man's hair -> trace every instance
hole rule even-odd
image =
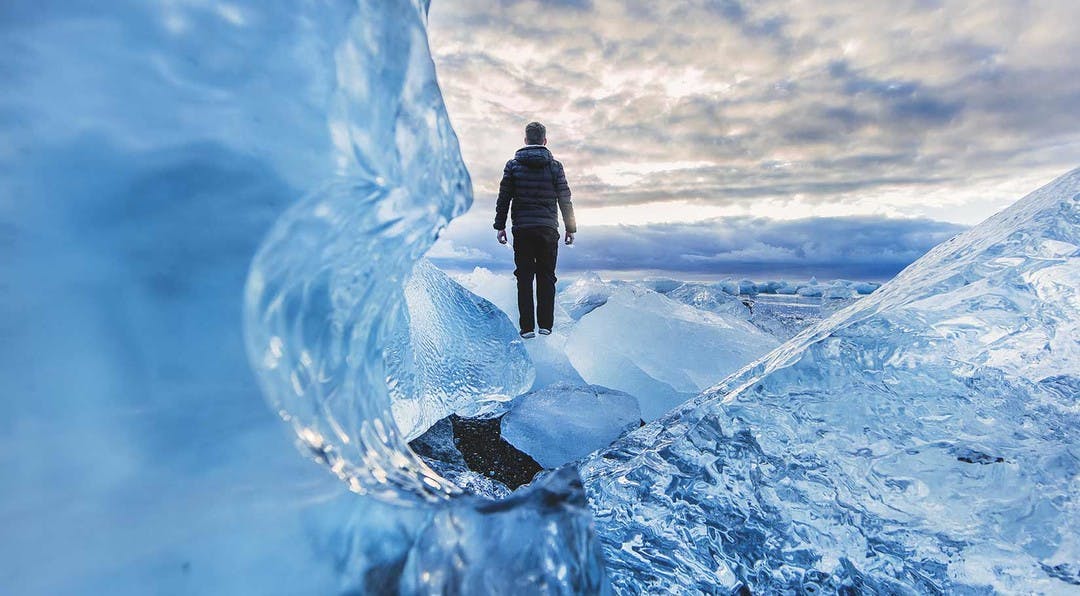
[[[526,125],[525,130],[525,136],[527,144],[537,145],[542,143],[546,138],[546,128],[541,123],[533,121]]]

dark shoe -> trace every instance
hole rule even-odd
[[[530,330],[531,331],[522,331],[520,332],[520,336],[524,339],[530,339],[535,337],[536,336],[535,332]]]
[[[539,334],[542,335],[549,335],[553,332],[552,331],[551,329],[546,329],[543,328],[539,329]]]

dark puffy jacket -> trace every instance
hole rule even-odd
[[[567,232],[577,232],[570,192],[562,164],[554,159],[550,151],[544,146],[526,146],[516,152],[515,157],[506,163],[497,201],[494,229],[504,230],[509,209],[514,229],[546,226],[559,230],[558,210],[561,210]]]

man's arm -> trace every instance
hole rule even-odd
[[[494,224],[494,229],[501,231],[505,230],[508,213],[513,194],[513,182],[511,162],[508,162],[505,167],[502,179],[500,183],[500,188],[496,206],[496,214]]]
[[[576,221],[571,196],[571,192],[566,179],[564,169],[561,163],[556,162],[557,166],[556,170],[555,189],[559,205],[561,211],[567,234],[569,235],[567,243],[572,242],[572,235],[576,233]]]

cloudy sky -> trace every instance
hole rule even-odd
[[[522,143],[524,123],[536,119],[548,125],[549,147],[566,168],[579,221],[578,245],[559,254],[562,271],[593,269],[616,275],[668,273],[680,277],[749,276],[888,278],[929,248],[1080,163],[1080,3],[1075,0],[900,0],[888,2],[805,0],[589,1],[433,0],[430,16],[431,43],[442,89],[473,180],[476,201],[472,211],[452,224],[431,254],[443,267],[512,269],[511,254],[495,242],[491,224],[502,165]]]

